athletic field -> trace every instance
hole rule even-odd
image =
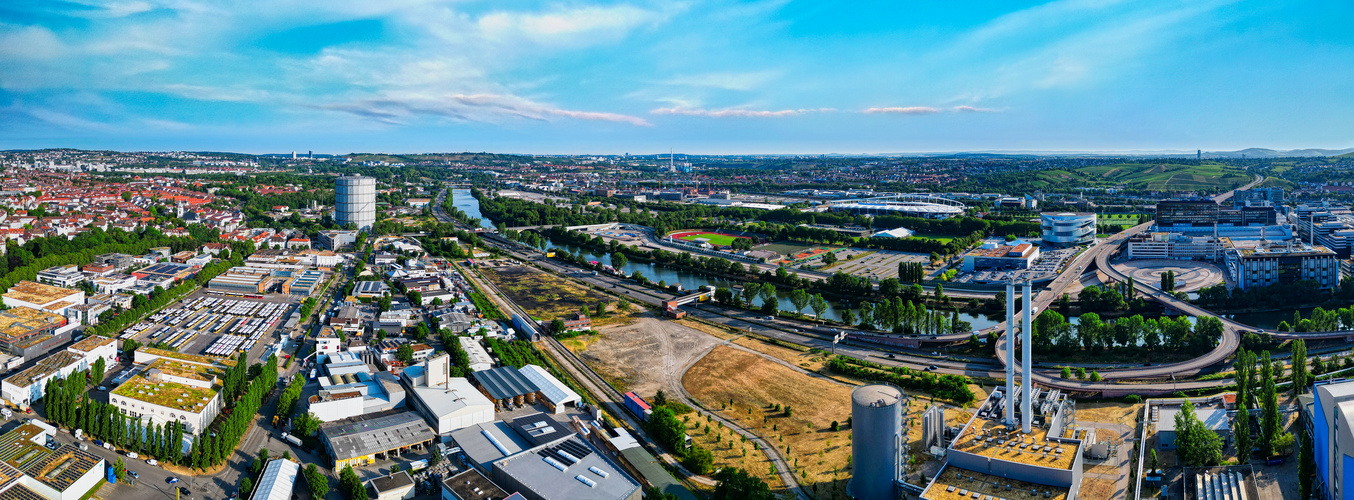
[[[743,237],[719,233],[700,231],[687,231],[683,232],[677,232],[670,234],[671,238],[692,241],[703,238],[707,240],[711,245],[718,246],[730,246],[734,240]]]

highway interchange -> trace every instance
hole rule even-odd
[[[1177,391],[1215,387],[1231,384],[1231,379],[1203,381],[1178,379],[1192,377],[1223,361],[1239,347],[1242,334],[1253,331],[1270,333],[1279,338],[1329,339],[1349,338],[1354,332],[1317,332],[1297,334],[1262,330],[1220,317],[1224,325],[1224,333],[1218,345],[1211,351],[1191,360],[1163,365],[1099,370],[1105,380],[1097,382],[1059,378],[1054,370],[1036,368],[1032,377],[1041,385],[1082,393],[1098,393],[1109,398],[1129,394],[1152,395],[1169,394]],[[1003,332],[995,346],[996,360],[962,359],[928,352],[925,346],[910,349],[848,341],[835,346],[835,352],[888,365],[981,377],[1005,378],[1005,322],[988,329]],[[693,317],[788,342],[828,350],[834,349],[830,338],[844,330],[856,339],[880,335],[847,328],[824,327],[810,322],[779,318],[769,319],[755,312],[706,304],[688,304],[684,309]],[[522,246],[493,233],[481,233],[486,240],[513,257],[602,290],[656,307],[677,296],[640,285],[625,278],[583,269],[545,257],[540,251]],[[1065,290],[1093,269],[1098,269],[1114,281],[1126,281],[1128,277],[1110,265],[1110,259],[1127,239],[1150,228],[1147,222],[1097,242],[1079,255],[1059,276],[1035,295],[1033,302],[1036,311],[1044,310],[1061,297]],[[1142,282],[1135,282],[1135,289],[1142,296],[1150,297],[1179,312],[1194,316],[1207,316],[1211,313]],[[969,333],[912,338],[921,343],[949,344],[968,340]],[[458,223],[439,210],[444,192],[439,194],[434,213],[442,222]],[[1235,190],[1214,197],[1217,202],[1227,201]],[[1258,177],[1238,190],[1251,188],[1265,179]]]

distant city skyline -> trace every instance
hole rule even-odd
[[[1346,2],[1060,0],[1051,2],[980,2],[921,4],[889,2],[621,2],[617,3],[358,1],[295,3],[249,0],[230,5],[194,0],[80,0],[73,2],[21,2],[0,6],[0,150],[64,147],[92,149],[226,151],[251,153],[450,152],[649,154],[848,154],[931,152],[1176,152],[1354,147],[1354,134],[1346,119],[1354,112],[1354,31],[1347,28],[1354,6]]]

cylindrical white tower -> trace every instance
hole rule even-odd
[[[1034,390],[1032,374],[1032,312],[1031,283],[1027,281],[1023,287],[1023,310],[1022,375],[1022,431],[1028,435],[1032,430],[1032,401]]]
[[[860,500],[894,500],[897,496],[894,483],[900,476],[902,442],[903,394],[898,388],[886,385],[869,385],[858,387],[852,391],[852,452],[853,476],[848,485],[848,490],[853,497]]]
[[[376,191],[376,183],[374,178],[356,175],[338,177],[335,184],[336,196],[335,221],[341,226],[345,226],[349,223],[354,224],[358,230],[370,230],[375,221]]]

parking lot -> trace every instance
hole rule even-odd
[[[271,294],[258,298],[247,298],[200,290],[179,302],[167,307],[125,331],[122,338],[131,338],[148,345],[162,343],[180,352],[222,357],[235,356],[238,352],[251,350],[259,343],[271,343],[275,337],[269,334],[285,324],[297,307],[298,297],[282,294]]]
[[[853,248],[849,248],[837,253],[838,263],[823,270],[833,272],[844,272],[852,275],[869,278],[873,280],[880,280],[898,277],[898,263],[906,262],[928,264],[930,259],[928,254],[883,250],[865,250]]]
[[[1053,279],[1057,274],[1076,254],[1081,248],[1065,248],[1059,249],[1045,250],[1034,264],[1028,269],[1009,270],[977,270],[967,273],[961,272],[952,281],[958,283],[1003,283],[1013,278],[1017,281],[1031,280],[1035,281]]]

